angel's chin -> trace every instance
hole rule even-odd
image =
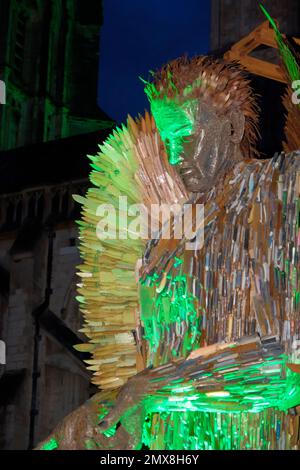
[[[186,188],[189,192],[198,193],[203,193],[210,190],[210,185],[208,181],[201,178],[194,178],[196,177],[191,178],[185,177],[183,175],[182,179]]]

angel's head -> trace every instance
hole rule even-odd
[[[243,71],[235,64],[200,56],[192,59],[182,58],[176,59],[165,66],[158,72],[154,74],[153,81],[147,84],[145,90],[150,102],[151,110],[161,137],[165,145],[169,160],[172,165],[177,165],[182,178],[188,190],[195,192],[203,192],[208,190],[216,184],[232,166],[243,158],[252,158],[255,154],[255,145],[257,137],[257,108],[253,93]]]

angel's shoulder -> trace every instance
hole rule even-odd
[[[293,174],[300,171],[300,150],[299,150],[288,153],[283,152],[279,154],[275,154],[275,155],[271,160],[269,166],[278,171],[276,172],[283,176]]]

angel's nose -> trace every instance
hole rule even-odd
[[[181,158],[182,146],[179,141],[175,140],[168,140],[170,141],[166,142],[168,150],[169,161],[171,165],[176,165],[180,163],[182,159]]]

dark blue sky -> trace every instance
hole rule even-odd
[[[104,23],[101,32],[99,83],[99,90],[98,103],[105,112],[118,122],[125,121],[128,113],[134,116],[148,107],[146,98],[143,91],[143,84],[138,77],[149,78],[148,70],[154,70],[170,60],[186,53],[190,56],[206,53],[209,49],[210,17],[210,0],[104,0]]]

